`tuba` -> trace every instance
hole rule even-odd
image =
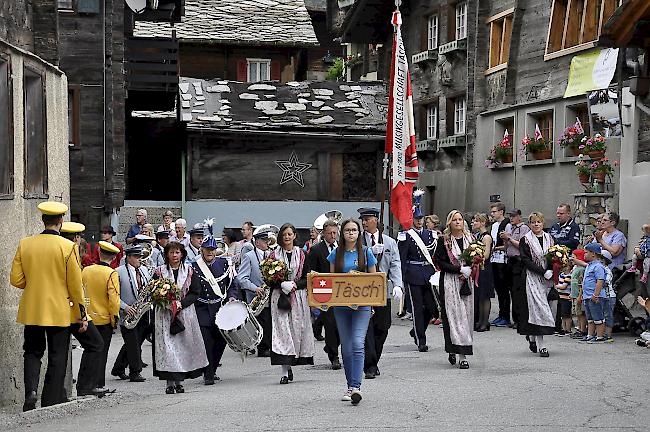
[[[256,317],[261,314],[270,299],[271,293],[271,289],[264,283],[261,288],[264,290],[264,294],[260,297],[261,296],[255,296],[248,305],[252,313]]]
[[[131,305],[136,311],[134,315],[132,316],[125,315],[123,321],[122,325],[128,329],[132,329],[136,327],[141,318],[151,309],[150,292],[148,286],[144,286],[140,291],[138,297],[135,302]]]
[[[342,213],[337,210],[332,210],[322,214],[315,219],[313,226],[320,231],[323,227],[324,223],[328,220],[332,220],[339,224],[341,223],[342,219]]]

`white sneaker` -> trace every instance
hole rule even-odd
[[[352,405],[358,405],[362,399],[362,397],[361,393],[359,389],[354,388],[352,389],[351,390],[351,397],[350,395]]]
[[[412,319],[412,314],[409,312],[408,312],[404,315],[405,316],[400,319],[405,320],[412,320],[413,318]]]
[[[344,394],[341,399],[341,401],[352,401],[351,394],[352,396],[352,389],[350,388],[348,388],[346,392]]]

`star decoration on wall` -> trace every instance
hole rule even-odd
[[[280,185],[284,184],[292,180],[302,187],[304,187],[303,173],[313,166],[311,164],[299,162],[296,154],[293,150],[288,160],[279,160],[275,161],[276,165],[283,171],[282,177],[280,181]]]

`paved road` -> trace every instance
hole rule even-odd
[[[294,368],[295,383],[279,385],[279,367],[271,367],[268,359],[250,358],[243,363],[235,353],[227,349],[219,374],[223,380],[212,387],[205,387],[200,379],[187,382],[185,395],[164,395],[164,383],[151,377],[151,368],[145,369],[146,383],[132,383],[109,379],[107,384],[119,392],[100,400],[91,398],[62,407],[37,411],[24,415],[5,411],[0,414],[0,421],[10,429],[51,432],[77,430],[116,431],[190,430],[265,431],[348,430],[537,431],[648,431],[647,404],[650,399],[648,372],[650,350],[634,346],[630,337],[618,336],[615,343],[595,346],[576,342],[568,338],[548,337],[550,358],[544,359],[530,353],[523,338],[510,329],[494,329],[490,332],[475,334],[475,355],[469,359],[472,367],[466,371],[449,366],[443,348],[442,329],[432,327],[428,332],[430,352],[418,353],[408,335],[407,321],[395,320],[381,362],[381,377],[363,382],[363,401],[357,408],[339,400],[345,386],[343,371],[330,371],[321,341],[316,344],[316,366]],[[110,354],[113,359],[122,343],[118,335],[114,340]],[[151,363],[150,345],[145,343],[145,361]],[[73,356],[76,371],[81,351],[77,348]]]

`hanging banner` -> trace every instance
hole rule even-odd
[[[606,89],[610,84],[614,76],[616,70],[618,54],[618,48],[609,48],[598,50],[587,53],[574,56],[571,62],[567,87],[564,96],[566,98],[581,95],[593,90]]]

